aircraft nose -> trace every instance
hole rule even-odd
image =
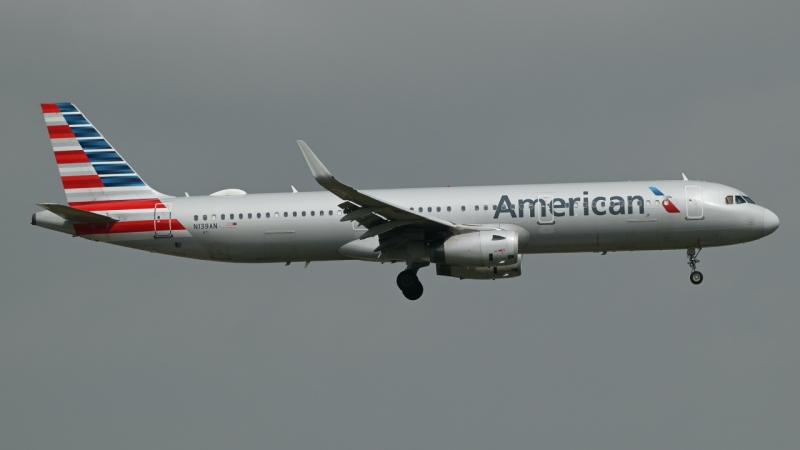
[[[764,211],[764,217],[763,221],[764,225],[764,237],[774,232],[779,226],[780,222],[778,216],[770,210],[766,209]]]

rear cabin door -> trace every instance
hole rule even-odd
[[[687,219],[699,219],[703,218],[703,212],[702,189],[700,186],[685,186],[686,198],[686,203]]]
[[[171,203],[157,203],[154,207],[154,229],[155,237],[172,237],[171,222]]]

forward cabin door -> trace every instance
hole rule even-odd
[[[171,222],[171,203],[157,203],[154,208],[154,229],[155,237],[172,237]]]
[[[703,218],[703,211],[702,190],[701,186],[685,186],[686,198],[686,203],[687,219],[699,219]]]

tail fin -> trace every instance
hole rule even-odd
[[[156,191],[146,184],[131,167],[74,105],[70,103],[48,103],[41,106],[63,185],[69,205],[75,208],[94,211],[99,210],[148,208],[166,196]]]

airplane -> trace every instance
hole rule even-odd
[[[691,283],[698,285],[704,280],[697,266],[700,249],[750,242],[772,234],[779,227],[779,217],[736,188],[717,183],[683,180],[638,181],[358,190],[337,180],[303,140],[296,141],[315,180],[326,191],[250,194],[238,189],[227,189],[204,196],[169,196],[152,189],[72,103],[46,103],[41,106],[68,204],[41,203],[42,210],[32,215],[32,225],[92,240],[162,254],[204,260],[237,263],[282,263],[345,260],[406,264],[395,281],[407,300],[418,300],[424,292],[418,276],[419,269],[435,264],[437,275],[462,279],[493,280],[520,277],[524,254],[666,250],[686,250]]]

